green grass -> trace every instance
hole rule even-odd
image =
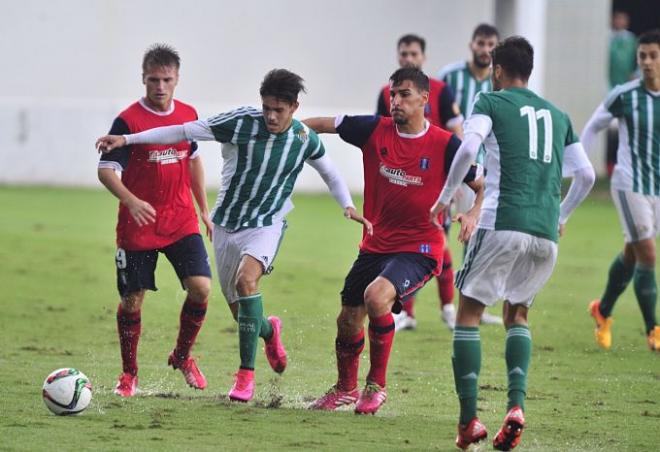
[[[3,297],[0,318],[0,450],[42,450],[52,448],[95,450],[159,449],[164,450],[452,450],[458,409],[450,364],[451,336],[439,319],[434,282],[424,289],[418,300],[418,330],[397,335],[389,369],[389,400],[375,417],[357,417],[350,412],[324,413],[305,411],[305,406],[329,387],[336,377],[334,354],[335,320],[343,278],[355,257],[360,230],[346,220],[330,198],[323,196],[298,196],[274,274],[262,281],[266,313],[281,315],[291,363],[281,378],[271,372],[262,353],[258,354],[256,403],[233,405],[224,400],[238,364],[236,328],[215,281],[208,317],[194,351],[210,383],[203,393],[185,387],[182,376],[165,365],[177,333],[179,309],[184,295],[169,264],[163,259],[157,273],[158,292],[148,294],[143,311],[143,334],[139,351],[141,396],[126,401],[111,393],[120,367],[115,321],[114,234],[116,203],[105,191],[0,187],[0,274]],[[615,212],[606,196],[594,196],[575,214],[560,245],[559,261],[552,279],[537,298],[530,316],[534,344],[527,407],[528,426],[520,450],[651,450],[660,438],[660,357],[647,351],[640,312],[630,288],[616,306],[613,350],[604,353],[593,343],[591,318],[586,314],[587,301],[601,294],[607,270],[622,241]],[[504,333],[500,327],[482,327],[483,361],[480,382],[480,417],[494,435],[504,413],[506,394],[503,353]],[[43,379],[51,370],[67,366],[79,368],[91,378],[95,393],[88,411],[77,417],[59,417],[49,414],[39,397]],[[367,374],[368,357],[362,358],[361,375]],[[461,256],[453,238],[454,256]]]

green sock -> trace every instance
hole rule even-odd
[[[524,411],[524,404],[527,388],[527,378],[528,370],[531,354],[531,335],[527,326],[519,325],[513,325],[507,331],[505,354],[508,376],[508,402],[507,411],[518,404]]]
[[[262,338],[267,341],[271,339],[273,333],[273,329],[271,324],[266,317],[262,317],[261,325],[259,335]]]
[[[481,362],[481,347],[479,329],[478,327],[465,327],[457,325],[454,331],[453,340],[453,352],[452,361],[456,390],[459,398],[460,406],[460,424],[467,425],[472,418],[476,417],[477,411],[477,385]]]
[[[625,290],[633,276],[635,268],[634,265],[627,266],[624,262],[622,254],[618,254],[610,266],[608,279],[605,291],[601,298],[600,309],[600,313],[605,317],[609,317],[618,298]]]
[[[638,303],[643,316],[646,328],[646,334],[650,333],[657,323],[655,314],[657,295],[657,288],[654,268],[649,268],[637,265],[635,269],[634,280],[634,288]]]
[[[261,294],[256,294],[249,296],[239,298],[238,318],[239,330],[239,348],[240,352],[241,368],[253,370],[254,366],[258,339],[263,315],[263,308]]]

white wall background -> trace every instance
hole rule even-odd
[[[153,42],[165,42],[177,47],[183,59],[177,97],[196,106],[202,118],[243,104],[259,105],[258,88],[264,73],[275,67],[286,67],[304,76],[309,93],[301,99],[300,117],[346,113],[368,113],[374,110],[378,91],[396,67],[395,44],[400,34],[415,32],[427,38],[427,72],[433,74],[445,63],[469,57],[467,46],[473,27],[481,21],[494,22],[496,7],[515,15],[503,0],[468,0],[460,2],[440,0],[335,0],[331,3],[311,0],[247,1],[201,0],[186,2],[167,0],[26,0],[20,1],[0,0],[0,51],[3,56],[3,67],[0,71],[0,183],[80,185],[97,185],[94,139],[107,131],[116,114],[143,94],[140,65],[143,52]],[[576,123],[579,128],[603,95],[608,2],[601,0],[547,0],[547,33],[545,70],[546,95],[571,114],[576,109]],[[325,138],[327,148],[354,190],[360,190],[362,183],[360,153],[333,137]],[[210,186],[218,186],[220,163],[218,144],[207,143],[201,147]],[[316,175],[306,169],[299,180],[298,189],[315,190],[322,184]]]

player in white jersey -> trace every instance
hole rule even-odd
[[[611,194],[618,212],[624,235],[624,248],[611,265],[605,290],[601,298],[590,302],[589,310],[596,323],[595,335],[598,345],[608,350],[611,346],[612,311],[616,301],[632,280],[636,297],[644,320],[648,346],[653,351],[660,351],[660,329],[656,316],[657,285],[655,276],[656,254],[655,238],[660,231],[660,30],[652,30],[640,36],[637,51],[637,61],[642,73],[642,78],[615,87],[594,113],[585,127],[581,139],[588,151],[593,151],[598,131],[606,129],[614,117],[618,119],[619,137],[617,160],[611,180]]]
[[[455,94],[455,99],[463,118],[467,118],[471,115],[474,102],[477,94],[493,91],[490,75],[491,71],[491,52],[497,44],[499,39],[499,32],[494,26],[483,23],[474,28],[469,46],[472,56],[471,60],[467,61],[463,60],[446,65],[439,72],[437,78],[449,85]],[[457,191],[452,203],[456,212],[465,213],[474,205],[474,192],[466,184],[462,184]],[[448,327],[453,330],[456,319],[456,313],[453,303],[443,303],[441,317]],[[502,318],[484,311],[480,321],[485,324],[502,324]],[[477,155],[477,162],[481,164],[483,159],[483,151]]]
[[[369,232],[372,226],[356,212],[348,188],[327,155],[317,133],[292,117],[298,106],[298,95],[304,88],[302,77],[283,69],[274,69],[267,74],[261,85],[262,110],[246,107],[217,115],[207,120],[189,122],[179,126],[161,127],[132,135],[100,137],[96,146],[105,152],[127,144],[146,143],[166,144],[187,141],[217,141],[223,143],[222,152],[224,161],[222,183],[212,218],[214,223],[213,240],[217,269],[222,290],[234,317],[238,321],[240,366],[229,394],[230,400],[246,402],[252,399],[254,392],[254,362],[259,336],[265,340],[266,357],[274,371],[282,373],[287,365],[287,355],[281,341],[281,320],[274,316],[265,319],[259,283],[261,277],[270,272],[286,226],[285,216],[293,207],[290,197],[297,177],[305,162],[317,170],[347,217],[364,224]]]

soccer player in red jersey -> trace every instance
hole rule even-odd
[[[461,142],[456,136],[431,124],[423,115],[429,96],[429,79],[419,68],[405,67],[396,71],[390,78],[391,108],[393,117],[371,116],[339,116],[335,118],[313,118],[305,121],[311,128],[324,133],[339,133],[340,138],[362,149],[365,182],[364,195],[364,217],[373,224],[373,234],[364,233],[358,257],[347,276],[341,294],[342,308],[337,320],[338,330],[336,341],[338,381],[327,393],[311,405],[313,409],[333,410],[340,406],[356,403],[355,412],[360,414],[375,413],[386,400],[386,370],[394,335],[394,320],[391,312],[401,310],[400,300],[418,289],[433,275],[440,272],[445,245],[444,233],[428,223],[428,213],[443,185],[454,155]],[[358,392],[357,385],[359,359],[364,346],[364,318],[369,317],[370,369],[364,391]],[[465,179],[478,193],[477,207],[461,218],[461,239],[470,235],[483,195],[480,181],[475,181],[476,168]]]
[[[124,146],[102,155],[98,167],[98,177],[105,187],[120,200],[117,229],[117,250],[116,254],[117,284],[121,300],[117,312],[117,322],[123,370],[114,392],[123,397],[135,396],[138,381],[137,349],[141,331],[141,310],[146,290],[157,290],[154,274],[159,253],[163,253],[173,266],[187,294],[180,316],[180,328],[175,348],[169,356],[168,363],[182,372],[188,385],[203,390],[208,383],[190,353],[205,316],[210,288],[211,273],[192,198],[191,191],[195,198],[209,238],[212,226],[208,216],[203,167],[196,152],[197,144],[183,141],[173,145],[138,145]],[[178,79],[180,60],[178,53],[167,45],[155,44],[144,55],[142,67],[146,95],[119,114],[112,126],[110,134],[130,134],[160,126],[181,124],[198,118],[194,108],[173,98]]]
[[[455,101],[454,93],[449,85],[440,80],[429,78],[429,100],[424,109],[424,116],[432,124],[461,136],[463,118]],[[424,38],[413,34],[408,34],[401,37],[397,44],[397,52],[399,67],[415,67],[421,70],[426,58],[425,51],[426,43]],[[454,276],[451,253],[448,245],[444,249],[443,266],[437,280],[441,313],[445,312],[447,308],[453,309],[454,288],[453,284]],[[414,313],[415,292],[407,297],[402,304],[403,311],[395,316],[395,330],[415,329],[417,324]],[[377,110],[376,114],[390,117],[390,88],[389,84],[382,88],[378,98]],[[445,224],[445,235],[449,232],[450,221]],[[453,323],[449,323],[448,327],[453,328]],[[445,317],[441,316],[443,321],[447,321]]]

